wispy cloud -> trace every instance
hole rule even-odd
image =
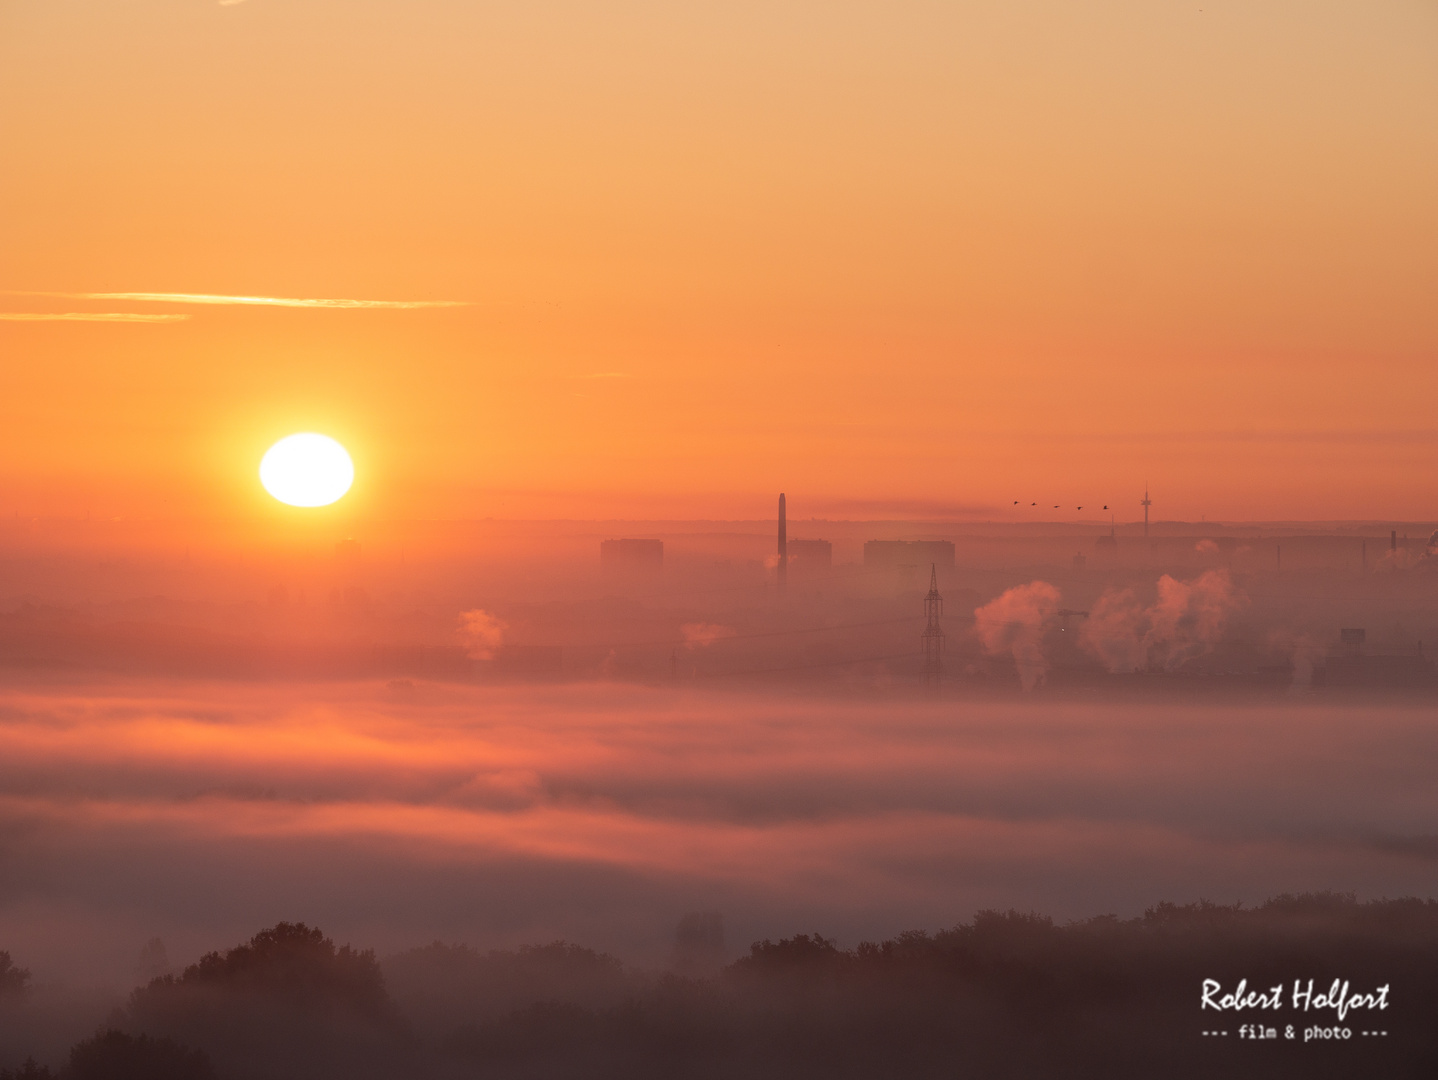
[[[12,294],[98,301],[119,301],[228,306],[269,306],[303,308],[342,309],[408,309],[471,306],[465,301],[433,300],[411,301],[373,300],[338,298],[301,298],[156,292],[35,292],[12,293]]]
[[[0,321],[23,321],[27,322],[56,321],[142,323],[167,323],[186,320],[192,317],[187,314],[168,314],[71,312],[57,313],[0,312]]]

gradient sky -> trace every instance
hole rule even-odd
[[[779,489],[802,493],[807,509],[931,499],[995,518],[1014,500],[1132,505],[1147,478],[1167,518],[1432,517],[1438,426],[1438,5],[1434,0],[1114,2],[695,3],[411,0],[0,0],[0,249],[0,475],[0,513],[247,516],[266,506],[253,472],[266,445],[292,430],[322,429],[349,444],[359,469],[352,507],[375,516],[761,516]],[[462,302],[468,306],[396,309],[241,306],[40,294],[166,293]],[[170,319],[9,318],[95,314]]]

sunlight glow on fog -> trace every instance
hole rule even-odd
[[[1031,907],[1065,917],[1136,912],[1160,899],[1256,900],[1287,889],[1353,889],[1364,895],[1430,893],[1438,883],[1431,828],[1437,801],[1429,780],[1438,742],[1424,711],[1398,708],[1100,706],[814,702],[781,697],[702,695],[602,685],[517,689],[398,684],[223,685],[167,683],[161,696],[135,684],[77,693],[13,693],[0,700],[1,819],[13,872],[0,904],[4,940],[64,938],[57,920],[120,919],[128,926],[234,935],[266,917],[305,916],[341,931],[363,925],[397,945],[443,936],[512,941],[566,935],[636,954],[657,945],[674,909],[697,901],[723,907],[741,936],[792,932],[796,921],[845,936],[951,924],[988,905]],[[244,882],[238,899],[215,881]],[[53,928],[35,938],[37,918]]]

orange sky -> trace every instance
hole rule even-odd
[[[6,294],[0,313],[187,314],[166,323],[0,319],[0,513],[235,516],[267,511],[253,472],[266,445],[291,430],[322,429],[350,446],[359,470],[351,511],[382,516],[763,516],[781,489],[817,513],[926,500],[997,518],[1013,500],[1134,503],[1146,477],[1162,495],[1163,517],[1433,517],[1438,342],[1438,6],[1430,0],[1198,0],[1191,6],[1133,2],[645,3],[269,0],[6,0],[0,14],[0,288],[21,293],[167,292],[468,302],[468,307],[398,310],[237,307]]]

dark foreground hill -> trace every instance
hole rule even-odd
[[[1438,902],[1413,900],[1356,903],[1350,896],[1281,897],[1257,908],[1161,905],[1135,920],[1100,918],[1062,926],[1034,914],[989,912],[936,935],[918,932],[844,951],[817,934],[756,943],[746,956],[707,979],[645,975],[600,954],[565,943],[490,953],[437,944],[378,963],[372,953],[340,947],[304,925],[282,924],[223,954],[211,954],[176,978],[159,979],[136,991],[108,1030],[81,1044],[58,1075],[38,1066],[0,1078],[82,1080],[265,1080],[384,1077],[459,1078],[766,1078],[1235,1077],[1438,1077]],[[1203,1008],[1206,979],[1212,1003],[1244,986],[1265,996],[1241,1010]],[[1349,984],[1344,1015],[1318,1001],[1336,981]]]

